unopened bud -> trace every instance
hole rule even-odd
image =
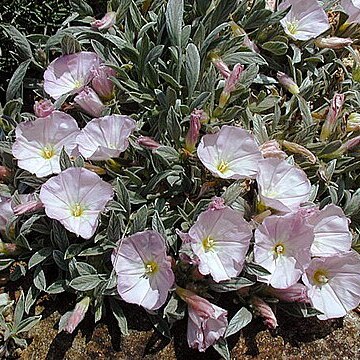
[[[246,33],[236,22],[232,21],[230,21],[230,25],[233,33],[235,36],[244,36],[243,45],[249,48],[251,51],[259,53],[259,50],[255,43],[249,39],[248,35]]]
[[[1,181],[5,180],[10,177],[11,173],[11,170],[4,166],[0,166],[0,181]]]
[[[348,132],[355,131],[359,131],[360,129],[360,114],[358,113],[351,113],[348,118],[347,120],[347,124],[346,129]]]
[[[214,65],[224,78],[227,79],[230,75],[231,72],[227,65],[223,61],[218,55],[214,54],[211,55],[211,60]]]
[[[244,66],[238,63],[234,67],[229,76],[225,81],[225,85],[223,90],[220,96],[219,103],[219,108],[224,108],[228,101],[230,97],[231,92],[233,92],[236,88],[236,86],[242,73],[244,69]]]
[[[275,140],[269,140],[262,144],[259,148],[264,158],[273,158],[284,159],[287,157],[286,153],[282,151],[280,146],[278,142]]]
[[[45,99],[43,99],[39,101],[35,101],[34,108],[35,117],[42,118],[49,116],[55,109],[55,108],[51,100]]]
[[[322,128],[320,136],[320,140],[323,141],[327,140],[334,129],[335,129],[337,120],[342,110],[344,102],[345,102],[345,95],[343,94],[335,94],[331,102],[327,116]]]
[[[61,331],[63,330],[71,334],[84,318],[87,311],[90,303],[90,299],[89,297],[85,297],[78,303],[76,305],[74,309],[64,325],[60,330]]]
[[[137,143],[141,146],[148,149],[153,150],[154,150],[158,149],[161,145],[153,139],[151,137],[145,136],[141,136],[137,139]]]
[[[282,72],[278,72],[277,74],[277,78],[280,84],[287,90],[292,94],[295,95],[299,94],[299,88],[292,78],[290,77],[286,74]]]
[[[113,11],[106,13],[102,19],[93,21],[91,24],[91,26],[100,30],[103,30],[111,28],[115,23],[116,21],[116,12],[111,12]]]
[[[201,123],[200,120],[203,112],[204,111],[195,109],[191,114],[190,117],[190,127],[186,135],[185,140],[185,149],[191,153],[195,150],[197,141],[198,141],[199,136],[201,127]]]
[[[224,198],[220,197],[214,197],[208,207],[209,210],[220,210],[225,208],[226,207]]]
[[[20,253],[19,248],[16,244],[10,243],[4,243],[4,242],[0,240],[0,254],[3,254],[7,256],[14,256]]]
[[[108,66],[102,65],[101,66],[92,70],[93,78],[91,84],[93,88],[100,97],[105,101],[111,100],[114,95],[114,83],[109,78],[116,75],[116,71]]]
[[[278,325],[277,320],[274,313],[269,305],[264,301],[260,298],[254,295],[251,299],[251,304],[258,315],[263,318],[264,324],[270,329],[275,329]]]
[[[14,214],[17,215],[17,216],[25,213],[34,212],[43,208],[44,206],[42,202],[37,200],[32,200],[34,201],[30,201],[14,206],[13,208]]]
[[[315,164],[317,160],[316,156],[309,150],[307,149],[303,146],[296,143],[291,142],[284,140],[282,143],[285,148],[290,151],[294,153],[303,155],[304,156],[313,164]]]
[[[281,301],[288,302],[299,302],[308,303],[309,299],[307,293],[307,289],[303,284],[297,283],[293,285],[286,289],[276,289],[270,286],[265,289],[265,293],[268,295],[275,297]]]
[[[347,46],[349,46],[353,43],[352,39],[348,38],[333,37],[329,37],[327,38],[320,38],[315,40],[315,45],[320,48],[339,49],[341,49]]]
[[[100,117],[105,107],[104,105],[97,94],[93,89],[89,87],[85,87],[74,99],[74,101],[84,112],[93,117],[96,118]]]

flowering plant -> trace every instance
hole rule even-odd
[[[325,319],[343,316],[360,303],[360,194],[359,190],[360,138],[356,109],[360,108],[360,89],[356,71],[358,58],[348,28],[358,26],[352,12],[348,23],[344,14],[350,6],[332,7],[314,0],[273,2],[164,0],[145,1],[109,0],[107,13],[101,18],[89,20],[88,6],[72,15],[54,36],[29,39],[9,26],[3,25],[14,40],[21,63],[9,82],[1,117],[1,263],[0,267],[14,283],[27,274],[33,277],[26,298],[26,314],[42,294],[71,293],[78,300],[75,308],[61,317],[59,330],[73,332],[87,314],[94,314],[96,322],[103,318],[105,309],[110,309],[124,334],[128,332],[122,305],[126,302],[141,306],[164,336],[170,336],[174,320],[188,319],[188,345],[203,352],[212,345],[225,359],[230,357],[226,339],[259,316],[270,329],[278,327],[275,310]],[[26,86],[32,68],[42,70],[31,91]],[[234,317],[227,309],[228,299],[233,299],[237,305]],[[23,102],[22,93],[29,93],[32,103]],[[35,49],[46,57],[42,63],[36,56]]]

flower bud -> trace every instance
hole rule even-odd
[[[292,94],[295,95],[299,94],[299,89],[297,85],[291,77],[282,72],[278,72],[277,75],[278,80],[281,85]]]
[[[346,129],[348,132],[355,131],[359,131],[360,129],[360,114],[358,113],[351,113],[348,118],[347,120],[347,124]]]
[[[137,139],[137,143],[141,146],[148,149],[153,150],[154,150],[158,149],[161,145],[153,139],[151,137],[145,136],[141,136]]]
[[[261,298],[254,296],[251,299],[251,304],[254,309],[259,316],[263,318],[264,324],[270,329],[275,329],[278,325],[277,320],[270,306],[264,301]]]
[[[258,54],[259,50],[255,43],[251,41],[246,33],[236,22],[232,21],[231,20],[230,24],[232,31],[235,36],[240,36],[244,35],[243,45],[249,48],[251,51],[256,52],[257,52]]]
[[[285,148],[290,151],[294,153],[303,155],[304,156],[313,164],[315,164],[317,160],[316,156],[309,150],[307,149],[303,146],[296,143],[291,142],[284,140],[282,143]]]
[[[55,109],[51,100],[45,99],[43,99],[39,101],[35,101],[34,108],[35,117],[42,118],[49,116]]]
[[[215,196],[217,197],[214,197],[208,207],[209,210],[218,210],[222,209],[226,207],[224,198]]]
[[[341,49],[347,46],[349,46],[353,43],[352,39],[348,38],[333,37],[329,37],[327,38],[320,38],[315,40],[315,45],[320,48],[339,49]]]
[[[225,81],[225,85],[223,90],[220,96],[219,103],[219,108],[224,108],[228,101],[230,97],[231,92],[233,92],[236,88],[236,86],[242,73],[244,69],[243,65],[242,65],[238,63],[234,67],[229,76]]]
[[[105,101],[110,100],[114,95],[114,83],[110,80],[110,76],[116,76],[116,71],[108,66],[102,65],[92,70],[93,78],[91,83],[93,88],[100,97]]]
[[[73,333],[75,329],[84,318],[87,311],[90,303],[90,297],[86,297],[81,300],[81,301],[77,303],[74,309],[71,313],[66,322],[66,323],[59,327],[59,331],[63,330],[69,333]]]
[[[278,142],[275,140],[269,140],[271,141],[267,141],[260,146],[259,148],[264,158],[273,158],[284,159],[287,157],[286,153],[282,151],[280,146]]]
[[[214,54],[211,55],[211,60],[214,65],[224,78],[227,79],[230,75],[231,72],[227,65],[226,65],[218,55]]]
[[[185,149],[191,153],[195,150],[199,135],[201,127],[201,123],[200,120],[202,116],[203,111],[195,109],[191,114],[190,117],[190,127],[188,132],[185,138]]]
[[[16,244],[10,243],[4,243],[4,242],[0,240],[0,254],[3,254],[7,256],[14,256],[20,253],[19,248]]]
[[[101,30],[103,30],[111,28],[116,22],[116,12],[114,12],[110,11],[112,12],[107,12],[102,19],[93,21],[91,24],[92,27]]]
[[[270,286],[265,289],[265,294],[271,296],[275,297],[281,301],[288,302],[299,302],[308,303],[309,299],[307,293],[307,289],[303,284],[297,283],[293,285],[286,289],[276,289]]]
[[[14,214],[18,216],[19,215],[26,213],[33,212],[43,208],[44,206],[42,202],[37,200],[32,200],[13,207]]]
[[[345,95],[341,94],[335,94],[331,102],[329,110],[325,121],[322,127],[322,128],[320,136],[320,140],[323,141],[327,140],[335,128],[336,124],[336,122],[342,110],[344,102],[345,102]]]
[[[74,101],[84,112],[93,117],[96,118],[100,117],[105,107],[104,105],[97,94],[93,89],[89,87],[85,87],[74,99]]]
[[[0,181],[3,181],[7,179],[11,174],[11,170],[4,166],[0,166]]]

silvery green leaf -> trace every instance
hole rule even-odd
[[[51,284],[50,284],[46,290],[47,293],[52,294],[56,294],[64,292],[66,290],[67,282],[66,280],[56,280],[56,281]]]
[[[17,328],[21,321],[23,317],[25,309],[25,300],[24,293],[25,292],[21,291],[20,296],[17,302],[14,312],[14,320],[13,324],[14,328]]]
[[[169,0],[167,4],[165,16],[166,16],[166,26],[171,42],[175,46],[181,46],[182,32],[182,28],[184,8],[184,4],[183,0]]]
[[[63,56],[64,55],[73,54],[78,52],[81,51],[81,46],[79,42],[73,35],[69,34],[65,34],[62,39],[61,42],[61,47]]]
[[[52,256],[53,254],[53,258],[56,264],[60,269],[64,271],[68,271],[68,267],[67,262],[65,259],[65,256],[63,252],[59,250],[54,250]]]
[[[199,52],[195,44],[189,43],[186,49],[186,61],[185,66],[186,76],[186,80],[188,88],[188,97],[191,98],[196,86],[199,79],[200,71],[200,57]]]
[[[92,274],[94,275],[88,275],[80,276],[70,281],[69,286],[76,290],[81,291],[88,291],[93,289],[101,283],[104,279],[98,275]]]
[[[267,65],[267,63],[265,59],[260,55],[256,53],[252,52],[236,52],[234,53],[229,53],[224,55],[223,57],[223,61],[230,66],[238,63],[243,64],[250,64]]]
[[[230,353],[226,339],[222,338],[220,338],[214,345],[213,343],[213,348],[221,355],[223,359],[227,360],[231,360]]]
[[[109,297],[110,306],[113,314],[115,318],[116,319],[120,330],[123,335],[127,335],[129,333],[128,330],[127,321],[122,309],[119,303],[113,297]]]
[[[237,277],[226,281],[218,282],[220,283],[211,282],[209,285],[210,289],[216,292],[222,293],[223,292],[235,291],[244,287],[248,287],[255,284],[255,282],[243,277]]]
[[[145,230],[147,222],[148,210],[147,206],[143,205],[135,214],[132,220],[130,231],[131,235],[132,234]]]
[[[1,271],[9,267],[15,260],[13,259],[0,259],[0,271]]]
[[[32,284],[28,290],[25,301],[25,311],[28,315],[31,308],[35,303],[40,293],[40,290],[33,285],[35,284]]]
[[[19,92],[21,92],[23,81],[26,74],[28,68],[32,60],[28,59],[20,64],[18,68],[16,69],[11,78],[6,92],[6,101],[9,101],[15,98]]]
[[[225,338],[230,336],[236,333],[251,322],[252,318],[252,316],[251,312],[244,307],[243,307],[233,316],[228,325],[228,326],[224,335]]]
[[[31,47],[28,41],[24,35],[12,25],[8,25],[2,24],[0,26],[4,29],[8,36],[10,36],[14,44],[14,46],[18,51],[21,58],[27,60],[32,58],[32,54]]]
[[[19,334],[28,331],[34,327],[40,321],[42,317],[41,315],[37,315],[39,316],[35,316],[27,318],[21,321],[19,325],[16,328],[16,334]]]
[[[33,254],[29,261],[28,266],[29,269],[42,262],[49,257],[52,253],[53,249],[50,247],[46,247],[41,249],[40,250]]]
[[[42,291],[45,291],[47,285],[46,284],[46,280],[44,271],[40,265],[35,269],[34,275],[33,282],[36,287],[37,288]]]

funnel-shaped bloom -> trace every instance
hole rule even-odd
[[[127,116],[117,115],[112,115],[91,120],[81,131],[76,140],[78,144],[80,153],[87,159],[96,160],[106,160],[117,157],[128,147],[128,139],[135,127],[135,121]]]
[[[117,275],[118,282],[117,286],[118,292],[122,299],[129,303],[138,304],[149,310],[154,310],[160,308],[166,301],[168,293],[174,282],[174,275],[171,268],[171,260],[166,255],[166,248],[165,241],[159,233],[148,229],[147,231],[139,232],[119,241],[118,247],[114,251],[112,255],[112,263]]]
[[[71,154],[76,147],[76,137],[80,131],[74,118],[67,114],[59,111],[55,111],[45,118],[39,118],[33,121],[24,122],[19,124],[16,129],[16,140],[13,145],[12,150],[13,155],[18,161],[18,166],[34,174],[38,177],[43,177],[54,173],[58,173],[61,171],[59,159],[62,148],[64,147],[67,153]]]
[[[114,83],[110,79],[111,76],[116,77],[116,71],[108,66],[102,65],[100,67],[93,69],[92,74],[93,72],[93,78],[91,84],[93,88],[100,97],[104,100],[109,100],[113,97],[114,89]]]
[[[207,300],[188,290],[184,289],[178,287],[176,291],[181,298],[188,304],[188,316],[187,339],[189,347],[198,349],[198,351],[203,352],[210,346],[214,344],[225,332],[228,324],[227,315],[227,311],[211,303]]]
[[[263,222],[255,232],[255,245],[254,250],[255,262],[263,267],[271,274],[259,277],[259,280],[264,281],[275,288],[285,289],[296,283],[299,279],[310,261],[310,248],[314,238],[313,231],[313,226],[307,224],[305,219],[298,214],[288,214],[284,216],[272,216],[265,218]]]
[[[280,22],[283,27],[285,32],[293,39],[305,41],[317,37],[330,28],[328,18],[326,13],[320,5],[317,0],[287,0],[279,5],[279,10],[285,9],[291,6],[290,10],[284,18]]]
[[[281,212],[291,212],[297,210],[302,202],[306,202],[309,198],[310,195],[311,185],[305,173],[300,169],[286,162],[286,161],[273,158],[268,158],[259,162],[259,171],[256,179],[258,184],[260,200],[262,204],[266,206]]]
[[[210,209],[200,214],[196,222],[189,230],[189,235],[191,238],[191,246],[195,254],[199,259],[199,272],[204,275],[210,274],[216,282],[229,279],[238,275],[242,270],[252,234],[249,224],[245,221],[241,213],[227,207],[216,210]]]
[[[105,106],[102,102],[97,93],[91,88],[87,86],[74,98],[74,100],[75,104],[79,106],[81,110],[88,114],[89,115],[94,118],[100,117],[105,108]]]
[[[310,264],[302,278],[304,283],[308,289],[308,293],[312,306],[324,314],[317,316],[322,320],[341,317],[345,316],[347,312],[357,307],[360,302],[360,257],[356,252],[351,251],[347,253],[324,258],[314,258]]]
[[[67,93],[74,94],[80,91],[90,82],[93,75],[92,74],[91,70],[99,66],[100,64],[100,59],[96,53],[90,52],[80,52],[75,54],[65,55],[57,58],[52,62],[50,64],[44,74],[44,88],[45,92],[55,99],[57,99],[61,96]]]
[[[310,224],[314,225],[314,241],[311,248],[311,252],[312,256],[326,257],[349,251],[351,247],[352,237],[349,228],[349,222],[341,208],[332,204],[325,207],[320,211],[311,216],[308,220]]]
[[[104,210],[106,205],[113,197],[113,191],[111,185],[102,180],[97,174],[83,168],[69,168],[56,176],[51,178],[42,185],[40,192],[40,201],[44,204],[46,215],[50,218],[58,220],[66,229],[85,239],[91,238],[94,234],[96,230],[100,213]]]
[[[349,16],[347,20],[348,23],[360,23],[360,1],[358,0],[341,0],[341,5],[344,9],[348,16]]]
[[[258,170],[258,163],[262,158],[261,153],[252,135],[246,130],[233,126],[223,126],[217,134],[208,134],[203,136],[198,147],[197,152],[199,158],[206,168],[212,172],[216,176],[228,179],[238,179],[255,178]]]

